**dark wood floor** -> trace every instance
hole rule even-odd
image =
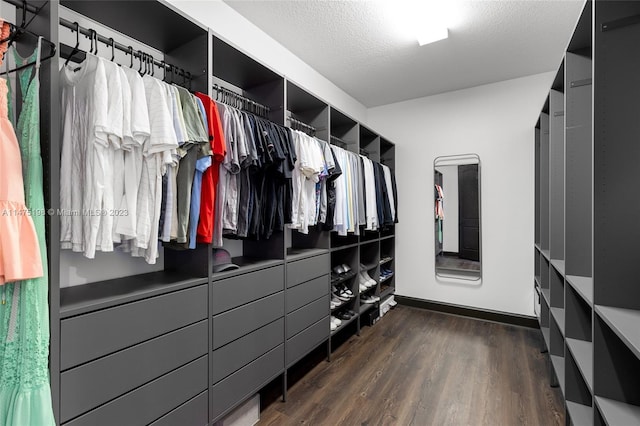
[[[457,425],[563,425],[565,420],[560,390],[549,386],[545,355],[540,353],[540,331],[442,314],[408,307],[398,306],[374,326],[363,328],[361,337],[352,336],[334,351],[331,364],[323,361],[321,350],[313,354],[290,372],[291,380],[287,403],[277,400],[277,390],[273,390],[263,401],[260,425]]]

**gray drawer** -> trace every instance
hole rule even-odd
[[[253,361],[280,344],[284,343],[284,319],[281,318],[219,349],[212,352],[212,385],[225,377]]]
[[[126,393],[207,353],[208,349],[208,322],[204,320],[198,323],[102,358],[72,369],[61,374],[61,421],[65,422],[102,404]]]
[[[149,426],[204,426],[208,424],[208,390],[199,395],[157,420]]]
[[[291,312],[319,298],[320,297],[329,293],[329,279],[328,275],[325,275],[303,283],[288,289],[286,293],[287,307],[287,312]],[[328,303],[326,307],[330,307]]]
[[[227,411],[253,394],[268,381],[284,371],[284,345],[280,345],[235,373],[213,386],[210,391],[210,421],[216,420]]]
[[[289,366],[296,362],[312,350],[322,342],[330,337],[330,317],[327,316],[310,327],[296,335],[291,339],[287,341],[287,352],[286,365]]]
[[[284,315],[284,292],[280,292],[275,294],[240,307],[228,311],[213,318],[213,348],[216,349],[261,327],[276,320]]]
[[[147,424],[159,418],[207,389],[207,357],[204,356],[166,375],[77,418],[64,424],[75,426],[111,426],[116,425],[121,426]]]
[[[330,254],[324,254],[322,255],[313,257],[293,262],[287,264],[287,287],[291,287],[303,282],[316,278],[322,275],[326,275],[330,270]]]
[[[61,321],[61,369],[65,370],[69,368],[131,346],[207,318],[207,286],[203,285],[159,296],[67,319]]]
[[[325,295],[309,304],[304,306],[286,316],[287,324],[287,339],[289,339],[298,333],[330,314],[330,304],[329,295]]]
[[[212,314],[217,314],[242,305],[280,291],[284,290],[284,266],[279,266],[241,275],[235,277],[214,282],[212,286],[213,310]]]

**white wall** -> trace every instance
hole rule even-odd
[[[369,109],[369,124],[396,143],[397,185],[402,214],[396,233],[397,294],[406,296],[516,314],[534,315],[533,307],[534,161],[534,126],[554,76],[551,72]],[[432,210],[433,160],[437,156],[477,152],[481,161],[482,241],[483,278],[480,286],[436,279],[434,272],[434,226],[429,226]]]
[[[458,211],[459,204],[458,201],[458,166],[440,166],[436,168],[443,174],[443,186],[444,198],[443,207],[444,211],[443,232],[443,251],[457,253],[459,244]]]
[[[360,103],[308,65],[229,6],[220,0],[166,0],[172,5],[211,29],[219,37],[250,56],[303,88],[358,121],[366,122],[367,110],[365,106]]]

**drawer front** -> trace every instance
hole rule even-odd
[[[284,342],[284,319],[281,318],[219,349],[212,352],[212,384],[214,384],[258,358],[270,350]]]
[[[330,314],[330,304],[329,295],[326,295],[313,302],[287,315],[287,340],[313,324]]]
[[[204,320],[198,323],[165,335],[67,371],[61,374],[61,422],[66,421],[130,391],[187,363],[207,353],[208,349],[208,322]]]
[[[291,339],[287,341],[287,366],[289,366],[308,353],[322,342],[330,337],[330,317],[328,316],[295,336]]]
[[[149,426],[204,426],[208,424],[208,390],[199,395],[157,420]]]
[[[148,424],[207,389],[207,357],[204,356],[162,377],[112,401],[65,424],[75,426],[103,426]]]
[[[322,255],[313,257],[293,262],[287,264],[287,287],[291,287],[303,282],[305,282],[323,275],[326,275],[330,270],[330,258],[329,254],[324,254]]]
[[[329,277],[325,275],[288,289],[286,294],[287,302],[287,312],[291,312],[319,298],[320,297],[329,293]]]
[[[131,346],[207,318],[207,285],[200,286],[87,314],[61,321],[61,369],[65,370],[72,367]]]
[[[281,345],[254,361],[250,364],[213,386],[210,391],[210,421],[215,420],[232,407],[254,393],[270,379],[284,371],[284,352],[283,345]]]
[[[280,292],[262,299],[255,301],[243,306],[228,311],[213,318],[213,347],[216,349],[261,327],[276,320],[284,315],[284,293]]]
[[[283,265],[214,282],[212,287],[213,307],[213,313],[214,315],[270,295],[284,289],[284,266]]]

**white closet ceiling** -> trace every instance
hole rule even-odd
[[[367,107],[371,107],[534,74],[557,69],[584,2],[575,0],[513,1],[455,1],[455,19],[449,25],[449,38],[420,47],[415,39],[406,36],[390,16],[389,5],[398,4],[398,0],[372,1],[292,0],[224,0],[227,4]],[[449,3],[454,0],[436,0]]]

